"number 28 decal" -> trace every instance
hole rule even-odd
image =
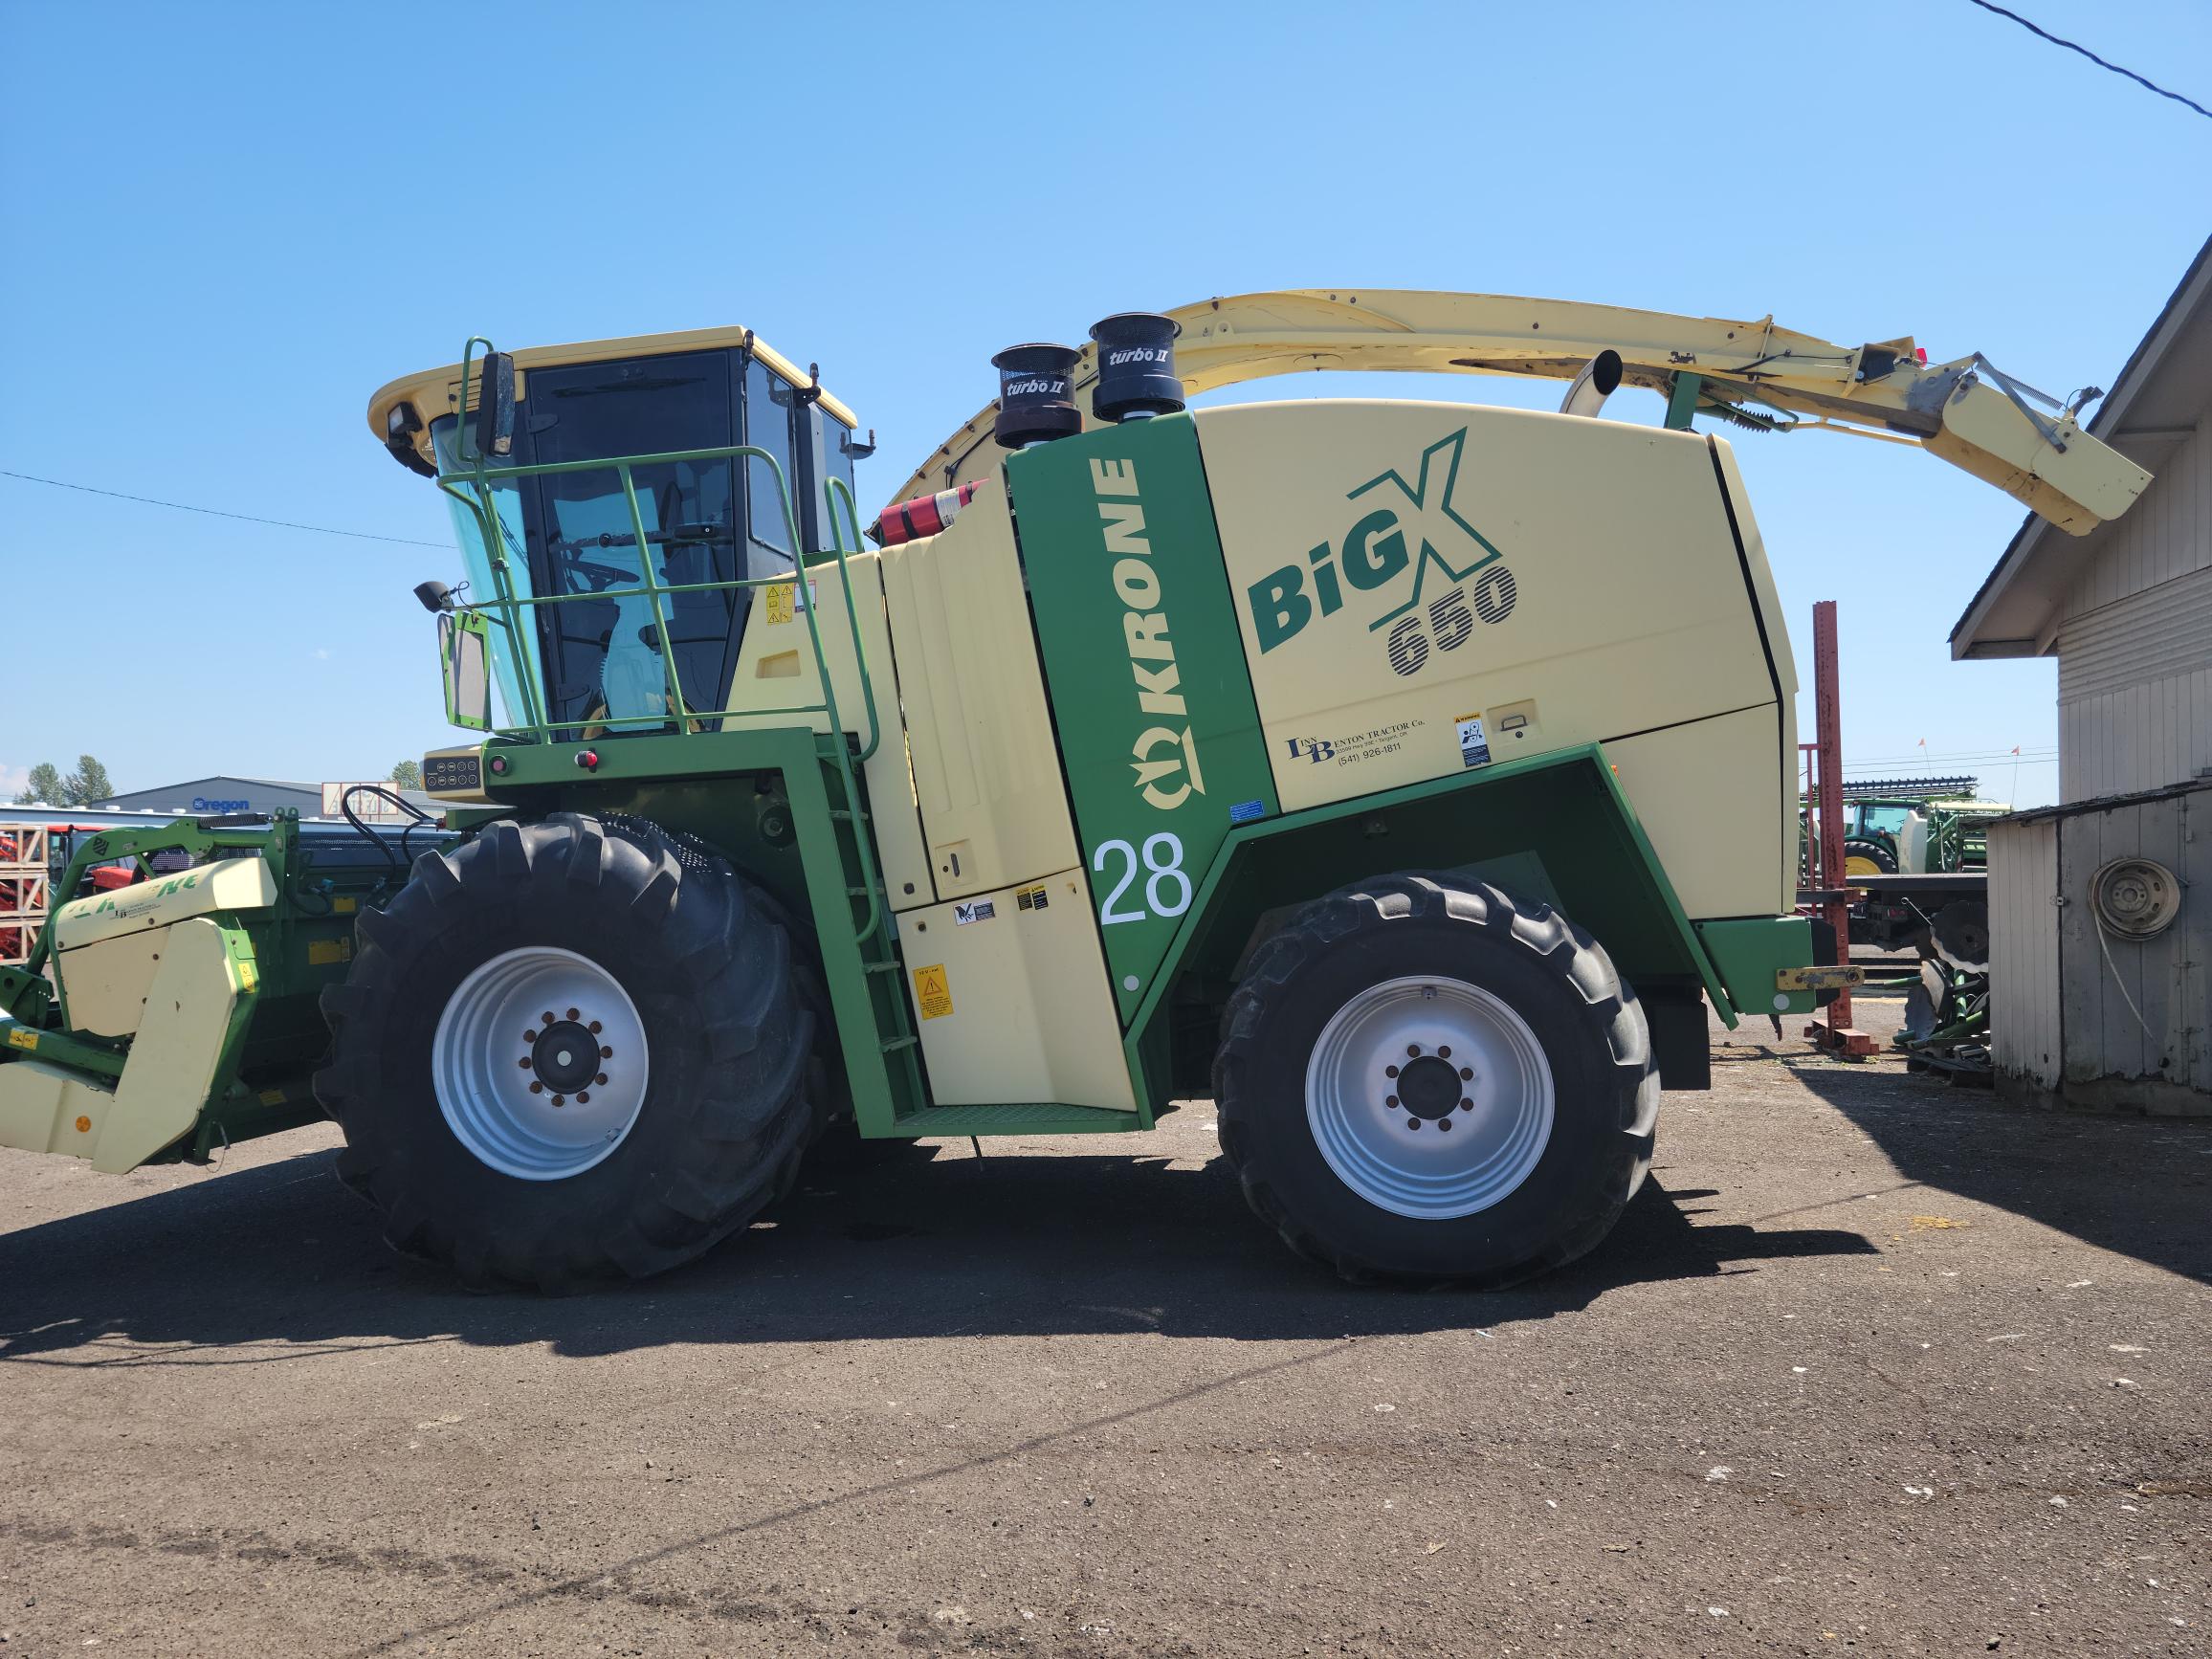
[[[1095,851],[1090,867],[1094,873],[1107,874],[1111,859],[1119,858],[1122,873],[1100,907],[1100,925],[1143,921],[1154,916],[1172,918],[1185,913],[1193,895],[1191,881],[1183,868],[1183,849],[1178,835],[1162,831],[1147,837],[1141,845],[1141,868],[1147,873],[1142,889],[1145,909],[1117,909],[1117,904],[1138,879],[1140,858],[1139,849],[1126,839],[1102,841]]]

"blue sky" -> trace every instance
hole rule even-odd
[[[2209,229],[2212,124],[1958,0],[1856,4],[993,7],[572,6],[0,4],[0,467],[174,500],[440,543],[448,524],[434,491],[387,459],[363,422],[368,393],[483,330],[513,345],[742,321],[822,375],[883,441],[860,486],[871,506],[994,389],[987,355],[1013,341],[1079,338],[1096,316],[1257,288],[1342,284],[1516,293],[1778,321],[1845,342],[1912,333],[1939,360],[1977,350],[2046,390],[2110,383]],[[376,775],[449,735],[416,580],[456,572],[451,551],[284,531],[0,479],[0,790],[34,761],[96,752],[126,790],[219,771],[312,780]],[[1953,469],[1898,448],[1803,433],[1737,443],[1803,664],[1814,599],[1841,599],[1849,763],[2054,747],[2051,663],[1951,664],[1947,630],[2021,519],[2014,503]],[[2212,7],[2020,0],[2045,25],[2212,103]],[[1343,390],[1556,404],[1558,387],[1394,378]],[[2050,800],[2055,765],[1980,766],[1989,793]],[[1627,394],[1617,418],[1657,420],[1656,399]]]

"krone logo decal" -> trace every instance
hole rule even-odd
[[[1162,811],[1174,811],[1193,793],[1206,792],[1195,741],[1190,726],[1161,587],[1148,538],[1134,460],[1093,459],[1090,468],[1113,587],[1122,607],[1121,630],[1139,715],[1182,722],[1149,724],[1137,735],[1131,749],[1135,785],[1149,805]]]

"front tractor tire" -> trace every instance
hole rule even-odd
[[[363,913],[349,976],[322,996],[334,1039],[331,1064],[316,1077],[317,1095],[346,1134],[339,1175],[383,1213],[387,1240],[405,1252],[450,1263],[469,1284],[563,1290],[601,1277],[652,1275],[689,1260],[747,1223],[789,1186],[818,1122],[813,1013],[797,986],[791,940],[773,903],[709,852],[643,823],[562,814],[539,824],[499,821],[453,851],[424,854],[387,910]]]
[[[1660,1083],[1644,1012],[1595,939],[1550,907],[1456,874],[1392,874],[1336,892],[1305,907],[1255,953],[1227,1009],[1214,1074],[1222,1146],[1252,1207],[1293,1249],[1355,1279],[1391,1278],[1500,1288],[1566,1263],[1593,1249],[1613,1226],[1649,1169]]]

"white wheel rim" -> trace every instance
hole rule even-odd
[[[1333,1171],[1357,1195],[1391,1213],[1422,1220],[1448,1220],[1479,1212],[1506,1199],[1527,1180],[1547,1147],[1555,1116],[1554,1079],[1541,1045],[1524,1020],[1505,1001],[1477,985],[1446,977],[1405,977],[1372,985],[1349,1000],[1324,1027],[1310,1054],[1306,1084],[1307,1118],[1317,1147]]]
[[[612,1155],[634,1124],[646,1095],[649,1058],[642,1021],[619,981],[590,959],[559,947],[528,946],[502,952],[470,973],[448,1000],[433,1039],[432,1076],[440,1110],[457,1139],[485,1165],[518,1179],[551,1182],[580,1174]]]

